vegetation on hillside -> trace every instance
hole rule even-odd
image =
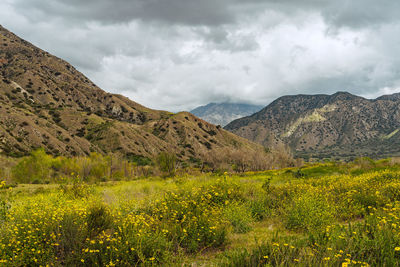
[[[268,171],[233,174],[188,176],[182,175],[167,179],[151,178],[90,185],[77,180],[72,185],[18,185],[13,188],[4,181],[0,183],[0,265],[9,266],[71,265],[75,266],[98,265],[105,266],[164,265],[201,264],[220,266],[298,265],[303,266],[400,266],[400,165],[394,160],[373,161],[368,159],[360,159],[351,163],[338,163],[330,162]]]

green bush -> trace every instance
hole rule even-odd
[[[107,230],[111,228],[112,224],[112,218],[110,212],[107,207],[103,203],[99,202],[99,203],[92,204],[88,209],[88,214],[86,219],[87,229],[88,227],[89,236],[92,237],[96,236],[102,232]]]
[[[42,148],[31,153],[31,155],[20,159],[16,165],[12,169],[11,175],[14,182],[21,183],[45,184],[52,183],[59,183],[65,177],[72,177],[79,175],[86,182],[104,182],[108,180],[119,180],[132,178],[134,174],[135,163],[131,163],[120,156],[114,155],[105,156],[98,153],[92,152],[89,156],[69,158],[63,157],[53,157],[47,154]]]
[[[158,167],[163,174],[167,177],[171,177],[175,175],[176,161],[176,157],[174,154],[165,152],[162,152],[157,156],[156,160]]]
[[[253,221],[253,218],[251,212],[244,204],[238,203],[233,203],[229,205],[224,209],[224,217],[230,222],[233,227],[235,233],[245,233],[249,232],[252,228],[251,225]]]
[[[0,223],[6,220],[8,210],[10,209],[10,190],[7,188],[6,183],[5,181],[0,181]]]
[[[11,207],[9,202],[7,198],[7,197],[0,192],[0,223],[1,223],[7,219],[7,215],[8,211],[10,208]]]
[[[263,196],[258,196],[258,197],[249,201],[249,208],[252,216],[256,221],[260,221],[264,219],[268,216],[271,215],[272,210],[271,212],[270,206],[268,202],[268,198],[267,198]]]
[[[244,267],[263,266],[294,266],[298,264],[298,260],[300,257],[301,250],[288,245],[276,243],[263,243],[259,245],[254,249],[250,250],[246,248],[241,249],[237,249],[224,253],[221,261],[220,266]],[[309,264],[305,264],[302,266],[317,266],[317,262],[310,261]]]
[[[224,208],[229,207],[232,203],[241,199],[241,191],[239,186],[233,183],[217,181],[218,182],[201,187],[187,188],[183,188],[176,192],[167,192],[162,199],[158,200],[153,204],[139,211],[159,219],[161,225],[160,227],[166,231],[166,235],[176,249],[183,248],[188,252],[192,252],[211,247],[218,247],[222,245],[226,242],[227,234],[229,223],[223,213]],[[251,216],[248,211],[249,218]]]
[[[54,254],[59,255],[60,259],[58,259],[66,265],[73,265],[74,263],[78,263],[80,259],[79,254],[74,253],[82,250],[86,241],[87,236],[85,227],[84,220],[77,214],[73,212],[69,212],[64,214],[58,223],[50,226],[48,230],[51,234],[52,231],[56,237],[55,244],[58,244],[54,248]]]
[[[323,228],[333,221],[334,217],[334,213],[329,203],[325,200],[323,196],[313,195],[309,195],[305,194],[297,198],[288,209],[286,213],[286,220],[285,224],[288,229],[305,230],[315,230]]]
[[[389,183],[382,188],[382,195],[388,198],[392,201],[400,201],[400,184],[396,183]]]
[[[152,217],[158,217],[161,223],[161,228],[165,229],[168,233],[167,238],[171,240],[176,248],[182,247],[189,252],[193,252],[206,247],[217,247],[223,244],[226,239],[227,229],[227,225],[222,218],[222,212],[220,207],[214,205],[210,200],[205,197],[199,201],[199,195],[201,192],[196,191],[192,193],[167,193],[164,198],[156,206],[150,209]],[[155,210],[159,212],[154,213]]]
[[[52,178],[51,176],[52,172],[52,168],[53,160],[52,156],[46,154],[43,148],[38,150],[33,151],[30,156],[23,158],[12,170],[12,175],[16,182],[21,183],[29,183],[33,181],[37,181],[37,183],[41,183],[48,179]]]
[[[69,184],[69,180],[66,181],[66,183],[60,185],[59,187],[64,196],[71,199],[89,198],[89,197],[93,192],[93,191],[92,187],[85,183],[78,176],[72,178],[72,184]]]

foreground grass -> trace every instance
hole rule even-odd
[[[400,266],[400,169],[398,165],[382,161],[365,164],[342,164],[330,163],[306,166],[300,169],[287,169],[255,173],[247,173],[240,176],[215,176],[181,177],[165,180],[155,178],[125,182],[113,182],[96,185],[88,185],[78,182],[67,185],[20,185],[11,189],[2,182],[0,192],[0,266],[85,266],[89,265],[108,266],[160,265],[235,266],[349,266]]]

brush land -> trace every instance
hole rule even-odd
[[[327,162],[269,171],[255,172],[213,174],[189,173],[166,177],[121,178],[117,181],[86,181],[76,173],[66,179],[46,184],[32,184],[32,179],[20,184],[8,178],[0,184],[0,266],[154,266],[158,265],[175,266],[375,266],[400,266],[400,164],[394,159],[375,161],[365,158],[349,163]],[[1,162],[12,164],[4,158]]]

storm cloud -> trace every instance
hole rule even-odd
[[[340,0],[336,1],[320,0],[250,0],[246,1],[232,0],[87,0],[83,1],[77,0],[3,0],[0,4],[0,24],[32,43],[70,62],[106,91],[123,94],[144,105],[154,108],[174,111],[187,110],[209,102],[241,102],[265,105],[277,97],[286,94],[311,93],[333,93],[337,91],[346,91],[367,97],[400,91],[400,2],[393,0]]]

